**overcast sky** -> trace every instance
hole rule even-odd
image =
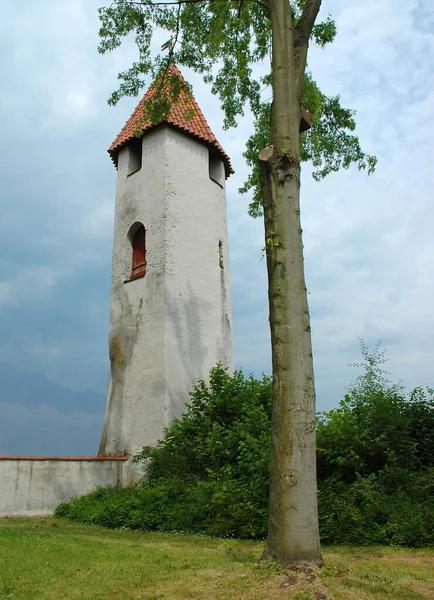
[[[116,85],[116,74],[129,66],[135,55],[132,43],[104,58],[96,53],[98,25],[97,10],[104,0],[23,0],[4,4],[0,26],[0,130],[1,136],[0,187],[0,374],[8,373],[35,391],[28,398],[17,400],[11,393],[0,398],[0,453],[87,454],[97,450],[108,371],[107,348],[114,197],[116,173],[106,151],[137,103],[137,99],[122,100],[115,109],[105,102]],[[339,30],[335,44],[324,50],[311,47],[310,68],[326,95],[340,94],[344,106],[357,109],[357,131],[365,151],[378,156],[378,171],[371,177],[354,169],[336,174],[319,184],[312,180],[308,166],[303,167],[302,206],[306,269],[312,325],[318,406],[321,411],[335,406],[357,373],[347,366],[360,358],[358,337],[371,346],[381,339],[388,350],[388,368],[394,380],[402,379],[408,388],[418,385],[433,385],[434,327],[434,118],[434,4],[429,0],[323,0],[323,15],[332,14]],[[197,76],[182,69],[212,129],[230,157],[236,172],[227,182],[235,358],[237,367],[256,374],[271,372],[265,263],[261,258],[263,223],[247,216],[248,197],[236,193],[247,173],[241,153],[253,126],[247,115],[237,129],[224,132],[218,102]],[[63,387],[80,393],[91,389],[87,406],[76,393],[77,404],[66,409],[61,400]],[[57,385],[58,396],[44,392],[51,382]]]

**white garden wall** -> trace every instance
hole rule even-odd
[[[52,515],[54,510],[60,503],[68,501],[74,496],[84,494],[99,486],[123,486],[139,480],[140,476],[138,469],[132,466],[130,461],[126,457],[90,458],[0,457],[0,517],[35,517]]]

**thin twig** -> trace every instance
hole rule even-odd
[[[179,0],[178,5],[178,11],[177,16],[176,29],[174,41],[172,45],[171,46],[168,57],[168,67],[170,63],[170,62],[173,57],[174,49],[178,41],[179,34],[180,28],[180,20],[181,4],[182,4],[181,0]]]
[[[238,1],[236,0],[178,0],[174,1],[168,0],[164,1],[159,1],[155,2],[150,0],[148,1],[141,1],[131,0],[125,3],[141,6],[150,6],[148,7],[157,6],[165,6],[183,4],[208,4],[213,2],[232,1]],[[268,9],[267,4],[258,0],[243,0],[246,1],[254,2]]]

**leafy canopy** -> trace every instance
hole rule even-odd
[[[125,36],[134,35],[139,57],[126,71],[119,73],[119,88],[110,96],[109,103],[114,105],[124,96],[137,96],[144,85],[148,76],[154,79],[163,73],[169,62],[188,67],[201,74],[205,82],[211,84],[211,91],[219,97],[225,117],[224,128],[234,127],[247,108],[254,116],[255,132],[247,142],[244,156],[252,170],[240,192],[254,191],[249,213],[253,216],[262,215],[262,203],[259,185],[259,169],[257,155],[269,142],[270,135],[271,81],[269,62],[271,55],[271,28],[267,0],[206,0],[152,1],[116,0],[108,6],[98,9],[101,22],[99,52],[103,54],[120,46]],[[375,170],[376,158],[362,151],[355,129],[354,111],[341,107],[339,96],[328,97],[321,91],[310,73],[306,71],[301,101],[312,117],[312,128],[301,135],[301,160],[313,162],[313,176],[317,181],[341,167],[347,169],[353,163],[371,173]],[[336,33],[335,22],[329,16],[325,21],[315,24],[312,30],[311,41],[322,48],[334,40]],[[160,105],[155,100],[150,112],[156,122],[178,96],[179,90],[170,88],[168,95],[160,94]],[[294,24],[300,17],[306,0],[290,0]],[[159,52],[155,50],[154,34],[167,37]]]

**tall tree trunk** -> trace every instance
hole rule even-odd
[[[300,111],[300,92],[297,85],[293,51],[292,20],[288,0],[270,0],[270,7],[273,37],[273,99],[271,133],[271,144],[260,153],[261,189],[264,205],[265,234],[269,290],[269,308],[272,350],[273,393],[270,474],[270,508],[267,547],[264,554],[285,563],[303,560],[320,563],[322,559],[319,540],[316,473],[315,415],[315,395],[310,323],[305,281],[299,195],[300,190],[299,135]]]

